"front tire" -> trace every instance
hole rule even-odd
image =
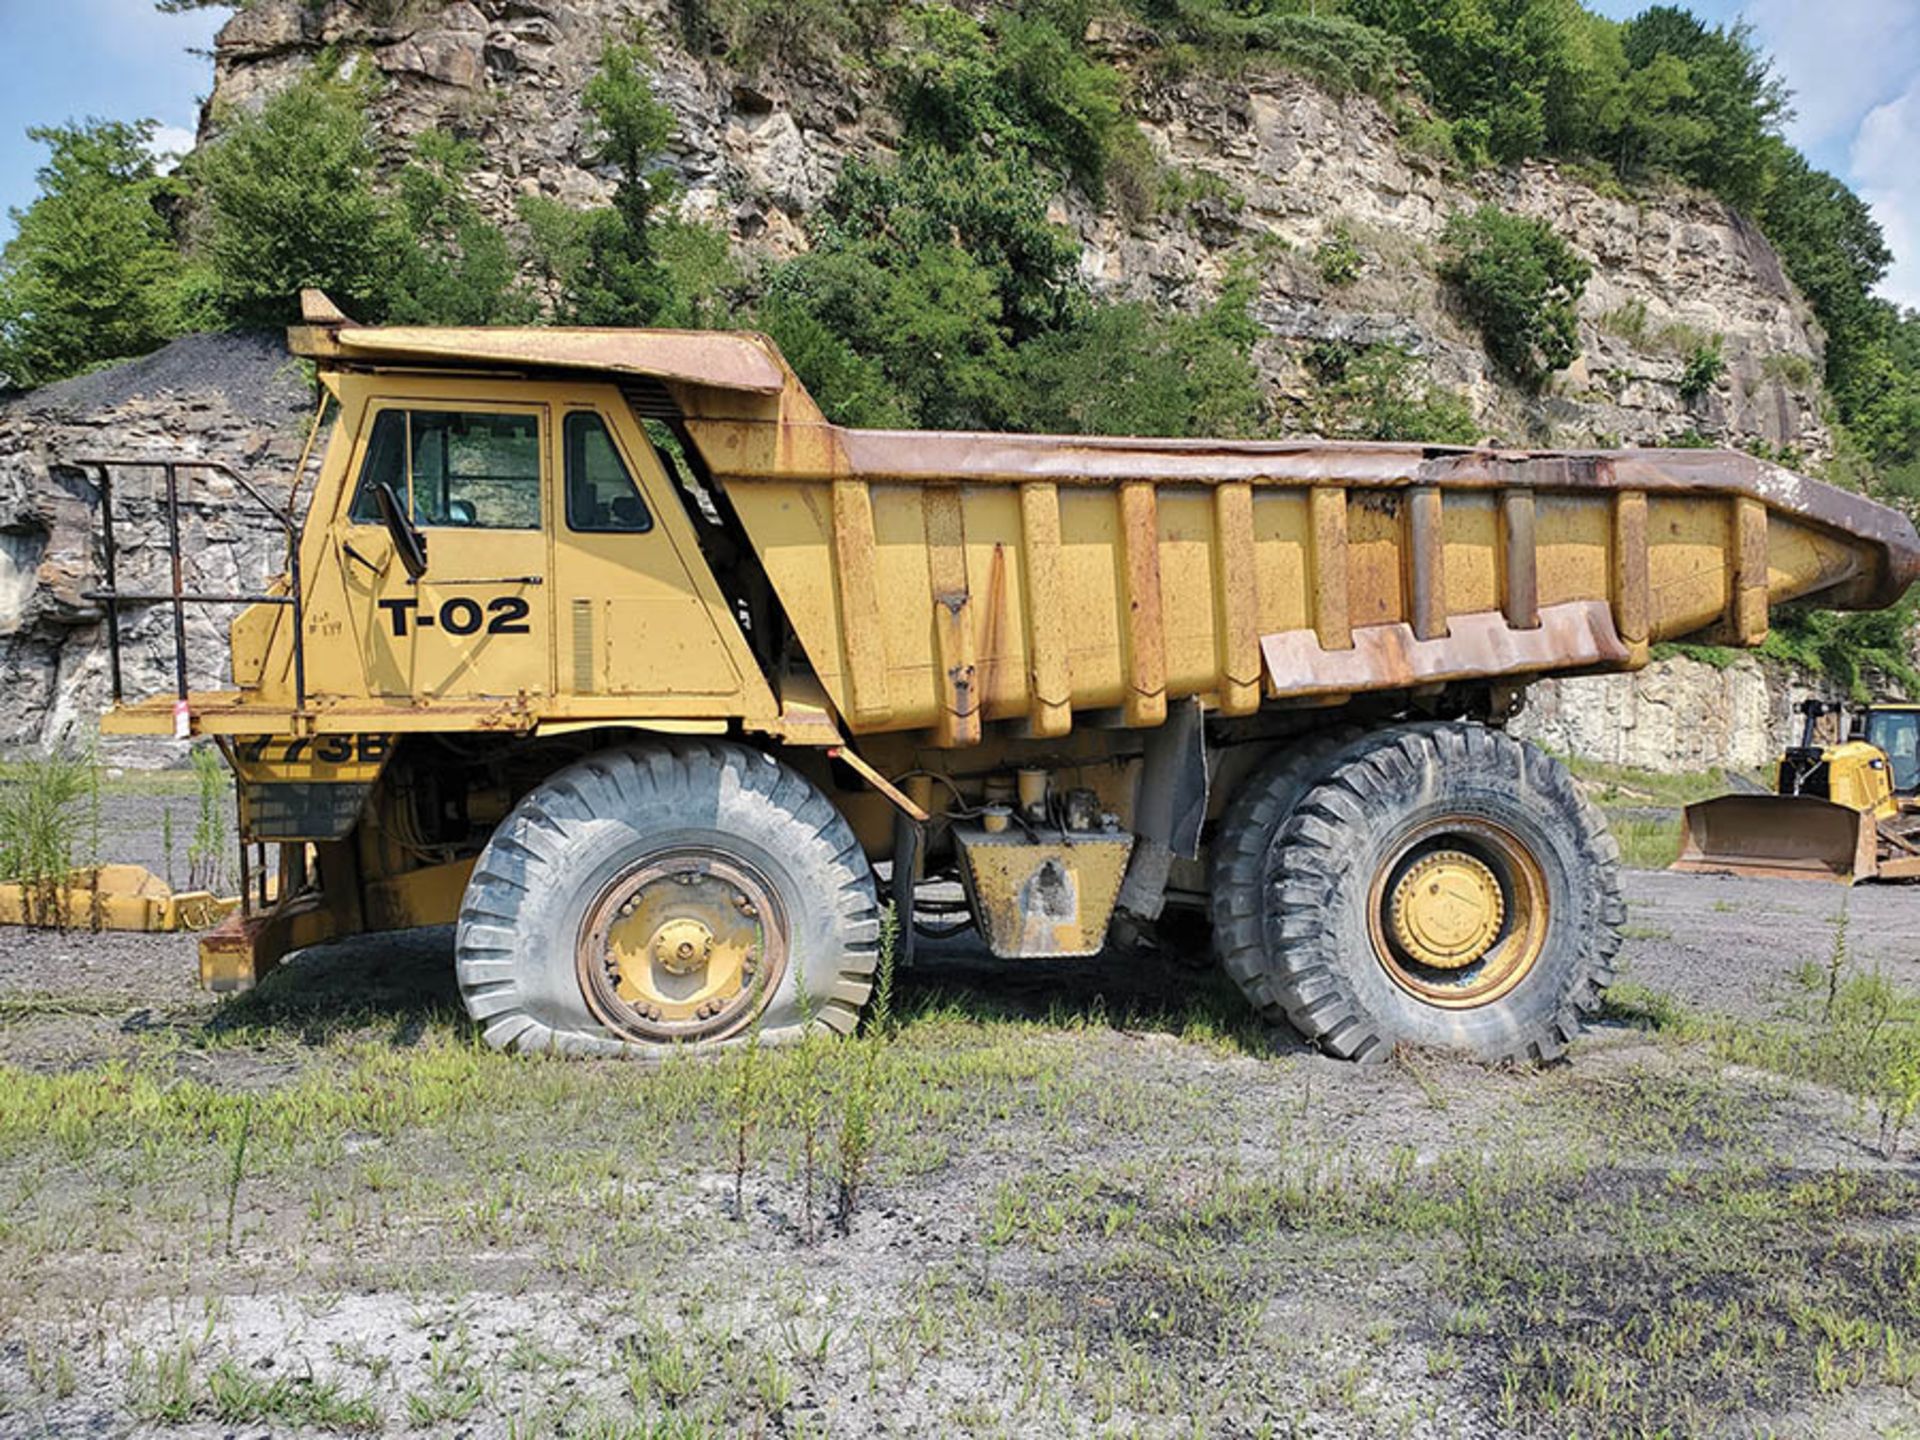
[[[850,1032],[869,993],[878,950],[879,918],[873,875],[863,852],[837,807],[805,778],[761,752],[732,743],[696,742],[609,750],[567,767],[530,792],[498,828],[478,860],[463,903],[456,936],[457,973],[465,1007],[495,1048],[580,1055],[615,1055],[724,1044],[756,1027],[768,1042],[794,1037],[809,1025]]]
[[[1324,773],[1301,793],[1263,868],[1259,946],[1242,945],[1231,968],[1254,1003],[1337,1056],[1380,1059],[1400,1043],[1454,1050],[1491,1061],[1550,1060],[1563,1052],[1614,976],[1624,910],[1618,879],[1618,847],[1561,765],[1536,748],[1476,724],[1412,724],[1376,733],[1335,754]]]

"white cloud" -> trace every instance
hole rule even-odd
[[[1858,192],[1872,207],[1896,259],[1880,289],[1889,298],[1905,306],[1920,307],[1920,163],[1920,75],[1912,75],[1902,93],[1866,112],[1853,138],[1848,166]]]
[[[162,173],[170,173],[178,164],[179,160],[192,150],[196,140],[195,132],[184,127],[164,124],[156,127],[148,148],[156,158],[158,170]]]
[[[1843,141],[1869,109],[1893,96],[1913,77],[1920,48],[1920,0],[1751,0],[1742,16],[1753,25],[1758,40],[1794,92],[1795,117],[1788,129],[1789,137],[1802,148],[1814,153],[1829,143]]]

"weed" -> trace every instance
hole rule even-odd
[[[1839,909],[1834,917],[1833,938],[1825,971],[1825,994],[1821,1018],[1823,1023],[1832,1024],[1843,975],[1847,966],[1847,940],[1848,908],[1846,898],[1843,894]]]
[[[1683,1031],[1689,1023],[1686,1009],[1673,997],[1630,981],[1620,981],[1609,987],[1604,999],[1601,1014],[1603,1019],[1651,1030],[1669,1032]]]
[[[192,763],[196,784],[197,813],[193,837],[187,851],[189,888],[218,891],[226,871],[228,844],[228,777],[225,763],[218,751],[202,746],[192,751]]]
[[[367,1431],[379,1429],[383,1420],[378,1410],[367,1396],[350,1394],[335,1382],[316,1380],[312,1375],[265,1377],[225,1360],[207,1375],[207,1408],[215,1419],[228,1425],[278,1421],[288,1425],[338,1431]]]
[[[18,881],[23,887],[27,923],[65,929],[71,922],[68,884],[82,856],[82,841],[90,838],[94,851],[86,857],[88,864],[98,864],[99,776],[91,753],[78,757],[55,755],[12,766],[0,791],[0,879]]]
[[[1762,363],[1762,374],[1767,378],[1801,390],[1811,389],[1816,384],[1816,373],[1813,363],[1805,356],[1789,353],[1774,353],[1766,356]]]
[[[242,1111],[230,1154],[226,1177],[225,1248],[228,1253],[232,1253],[238,1194],[245,1171],[247,1147],[252,1128],[254,1108],[253,1099],[249,1095]]]
[[[1364,258],[1349,230],[1344,226],[1336,225],[1315,251],[1315,264],[1322,281],[1333,288],[1342,288],[1353,283],[1361,274]]]
[[[816,1241],[815,1202],[820,1136],[825,1114],[825,1097],[821,1080],[823,1037],[816,1032],[817,1003],[806,984],[804,975],[796,973],[797,1001],[801,1017],[801,1034],[796,1047],[793,1104],[794,1117],[802,1138],[802,1208],[798,1230],[803,1244],[811,1245]]]
[[[1644,300],[1634,299],[1602,314],[1598,323],[1602,329],[1638,345],[1644,342],[1647,336],[1648,310]]]
[[[878,1100],[877,1070],[881,1049],[890,1035],[894,957],[899,925],[892,905],[882,911],[880,938],[868,1031],[856,1041],[851,1074],[843,1089],[842,1110],[837,1134],[838,1186],[834,1217],[835,1229],[843,1236],[850,1232],[854,1211],[872,1159],[876,1135]]]
[[[1709,340],[1696,345],[1687,353],[1677,387],[1682,400],[1691,405],[1711,391],[1725,375],[1727,368],[1720,337],[1716,336]]]
[[[127,1406],[136,1418],[153,1423],[180,1424],[191,1418],[194,1408],[192,1375],[196,1348],[191,1343],[180,1343],[168,1350],[156,1352],[136,1348],[130,1356],[127,1383]]]
[[[1632,869],[1666,869],[1678,857],[1681,843],[1680,823],[1678,819],[1662,819],[1636,815],[1624,815],[1608,812],[1609,827],[1620,845],[1622,863]]]
[[[1893,1159],[1905,1132],[1920,1107],[1920,996],[1897,989],[1881,972],[1858,972],[1849,959],[1846,935],[1847,913],[1844,905],[1833,919],[1833,941],[1825,963],[1808,963],[1793,974],[1779,1020],[1754,1024],[1728,1021],[1711,1028],[1711,1037],[1721,1056],[1835,1087],[1849,1095],[1875,1117],[1881,1154]]]
[[[873,989],[866,1011],[866,1030],[868,1034],[884,1038],[890,1035],[894,1024],[893,999],[896,959],[902,921],[893,904],[889,903],[881,909],[879,944]]]

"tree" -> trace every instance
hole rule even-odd
[[[831,414],[850,423],[911,423],[959,428],[1005,428],[1014,396],[1011,376],[1015,346],[1062,326],[1073,303],[1071,284],[1079,247],[1046,217],[1047,185],[1022,153],[996,158],[913,145],[893,165],[849,164],[812,225],[813,248],[771,274],[760,320],[793,355],[807,383],[834,376],[857,382],[844,398],[829,383],[823,392]]]
[[[1135,301],[1092,305],[1061,329],[1036,339],[1017,352],[1012,425],[1024,430],[1113,435],[1226,436],[1258,434],[1262,417],[1262,393],[1249,351],[1259,333],[1247,313],[1254,286],[1245,274],[1231,278],[1214,304],[1196,314],[1182,314]]]
[[[439,130],[428,130],[417,139],[414,158],[400,171],[395,184],[394,208],[387,225],[394,265],[384,284],[387,321],[403,324],[476,325],[525,322],[533,319],[538,308],[518,283],[518,264],[503,232],[485,218],[463,187],[478,159],[477,147]]]
[[[538,309],[518,281],[518,262],[503,232],[483,215],[464,187],[478,159],[474,145],[438,129],[421,133],[404,163],[384,176],[364,109],[365,91],[317,67],[252,114],[224,114],[218,140],[194,157],[189,172],[199,185],[205,211],[202,250],[216,312],[230,325],[269,327],[296,319],[301,288],[320,287],[359,320],[452,325],[526,322]]]
[[[0,383],[27,386],[43,384],[105,361],[142,354],[165,342],[179,327],[181,262],[167,214],[177,198],[177,185],[156,173],[151,147],[155,124],[92,120],[81,126],[30,128],[29,138],[50,148],[49,161],[38,171],[39,196],[26,210],[13,212],[18,232],[0,254]]]
[[[1449,253],[1440,273],[1455,287],[1466,310],[1480,328],[1490,356],[1512,377],[1525,385],[1539,385],[1549,373],[1569,365],[1577,353],[1577,303],[1592,270],[1545,221],[1508,214],[1486,204],[1472,213],[1457,213],[1449,219],[1442,237]]]
[[[1698,99],[1685,61],[1663,52],[1627,76],[1599,117],[1600,130],[1608,136],[1616,168],[1623,173],[1665,170],[1684,174],[1694,168],[1702,151],[1713,139],[1711,127],[1694,111]]]
[[[1079,39],[1087,20],[1079,5],[1031,5],[997,14],[992,30],[951,6],[936,4],[909,13],[913,45],[891,65],[894,100],[910,139],[959,153],[985,144],[1000,152],[1014,144],[1071,175],[1096,197],[1102,193],[1111,167],[1137,140],[1122,105],[1122,78],[1116,70],[1089,57]]]
[[[1317,420],[1326,433],[1341,438],[1387,441],[1420,441],[1433,444],[1472,444],[1481,434],[1467,399],[1432,382],[1422,361],[1401,346],[1385,342],[1357,347],[1334,342],[1318,346],[1308,359],[1308,367],[1325,385],[1325,401]]]
[[[213,272],[215,300],[226,320],[242,326],[274,326],[297,318],[299,291],[308,285],[321,288],[350,312],[376,318],[384,312],[392,265],[387,207],[374,188],[376,157],[358,94],[318,70],[308,72],[252,115],[227,113],[219,118],[220,137],[194,157],[191,166],[208,210],[205,252]]]
[[[1581,148],[1589,116],[1616,78],[1617,50],[1609,51],[1592,18],[1573,0],[1352,0],[1347,7],[1354,18],[1404,38],[1439,106],[1456,119],[1455,133],[1468,153],[1506,163],[1552,148]]]
[[[1675,160],[1675,168],[1689,179],[1716,192],[1738,208],[1753,212],[1765,198],[1778,148],[1775,136],[1788,114],[1786,90],[1766,59],[1753,44],[1751,28],[1741,23],[1729,28],[1709,27],[1688,12],[1673,6],[1656,6],[1623,24],[1620,41],[1628,64],[1638,71],[1652,69],[1665,58],[1685,64],[1687,94],[1665,99],[1671,117],[1687,123],[1685,153]]]
[[[616,174],[611,206],[578,212],[543,197],[528,197],[519,208],[530,234],[532,258],[554,293],[557,317],[575,324],[703,326],[723,319],[720,296],[738,280],[723,232],[676,217],[671,210],[680,190],[661,160],[676,126],[672,110],[655,97],[638,47],[614,42],[605,46],[599,68],[582,93],[588,121],[586,160]]]

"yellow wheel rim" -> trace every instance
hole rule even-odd
[[[1370,931],[1376,958],[1395,984],[1424,1002],[1445,1008],[1468,1009],[1491,1003],[1511,992],[1534,967],[1545,947],[1551,910],[1545,873],[1527,845],[1511,831],[1476,816],[1450,816],[1422,824],[1390,847],[1372,882],[1369,907]]]
[[[714,1040],[743,1028],[777,985],[785,962],[784,926],[775,894],[756,868],[736,858],[700,847],[657,855],[612,882],[589,908],[577,947],[577,969],[590,1010],[611,1029],[635,1039],[658,1041]]]

